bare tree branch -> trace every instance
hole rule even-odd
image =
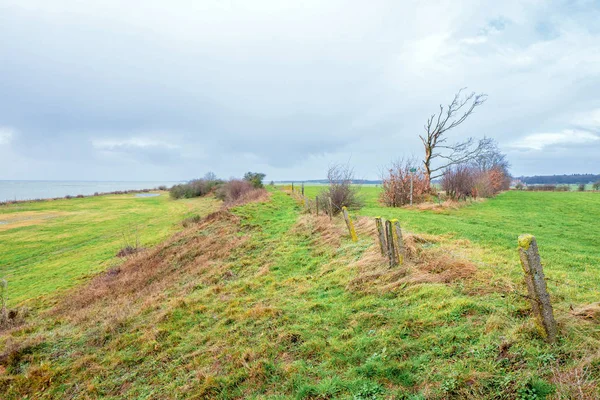
[[[443,170],[449,166],[470,161],[479,156],[489,145],[489,139],[485,138],[479,141],[474,148],[475,142],[472,138],[450,145],[446,144],[447,140],[446,132],[462,124],[474,111],[477,107],[485,103],[488,95],[472,92],[466,96],[461,95],[466,88],[461,88],[455,95],[451,103],[447,106],[440,105],[439,112],[432,114],[428,119],[425,125],[425,135],[419,135],[425,149],[425,156],[423,163],[430,181],[441,175],[431,176],[436,172]],[[431,162],[436,159],[445,159],[443,165],[433,168]]]

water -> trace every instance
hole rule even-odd
[[[152,189],[162,185],[170,187],[181,182],[167,181],[133,181],[129,182],[123,181],[4,181],[0,180],[0,202],[15,200],[26,200],[52,198],[58,197],[82,195],[92,195],[96,193],[131,190]]]

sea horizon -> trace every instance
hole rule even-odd
[[[97,180],[0,180],[0,202],[13,201],[21,201],[57,198],[68,196],[76,196],[80,195],[87,196],[97,193],[102,193],[118,191],[154,189],[160,186],[165,186],[169,187],[185,181],[162,181],[158,180],[142,181]]]

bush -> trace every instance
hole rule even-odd
[[[577,188],[578,191],[583,192],[585,191],[585,184],[579,184]]]
[[[215,196],[226,203],[230,203],[234,202],[255,189],[255,188],[251,182],[244,180],[240,180],[234,179],[225,183],[216,190]]]
[[[466,198],[475,194],[476,190],[477,176],[475,168],[470,167],[466,165],[459,165],[447,169],[444,174],[441,181],[441,185],[447,196],[454,200],[466,199]]]
[[[263,180],[266,175],[263,173],[247,172],[244,176],[244,181],[250,182],[254,188],[263,188]]]
[[[548,184],[544,184],[542,185],[531,185],[526,188],[530,191],[555,191],[557,187],[556,185]]]
[[[356,209],[361,207],[363,203],[358,194],[360,187],[352,184],[354,180],[354,170],[347,165],[336,164],[329,167],[327,175],[328,182],[328,187],[319,193],[319,206],[324,210],[329,210],[329,199],[331,199],[334,215],[340,213],[344,206],[350,209]]]
[[[189,198],[205,196],[218,186],[221,182],[217,180],[196,179],[189,182],[185,184],[181,184],[175,185],[170,189],[170,196],[174,199]]]
[[[410,203],[411,174],[410,170],[413,168],[417,169],[413,177],[413,203],[420,203],[424,200],[429,188],[429,181],[425,172],[422,168],[416,168],[416,162],[412,160],[407,161],[401,160],[392,163],[382,178],[382,185],[383,191],[381,194],[381,201],[384,205],[392,207],[399,207]]]

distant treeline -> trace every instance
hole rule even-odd
[[[585,184],[600,181],[600,175],[588,174],[573,174],[571,175],[560,175],[538,176],[522,177],[518,179],[527,184]]]

